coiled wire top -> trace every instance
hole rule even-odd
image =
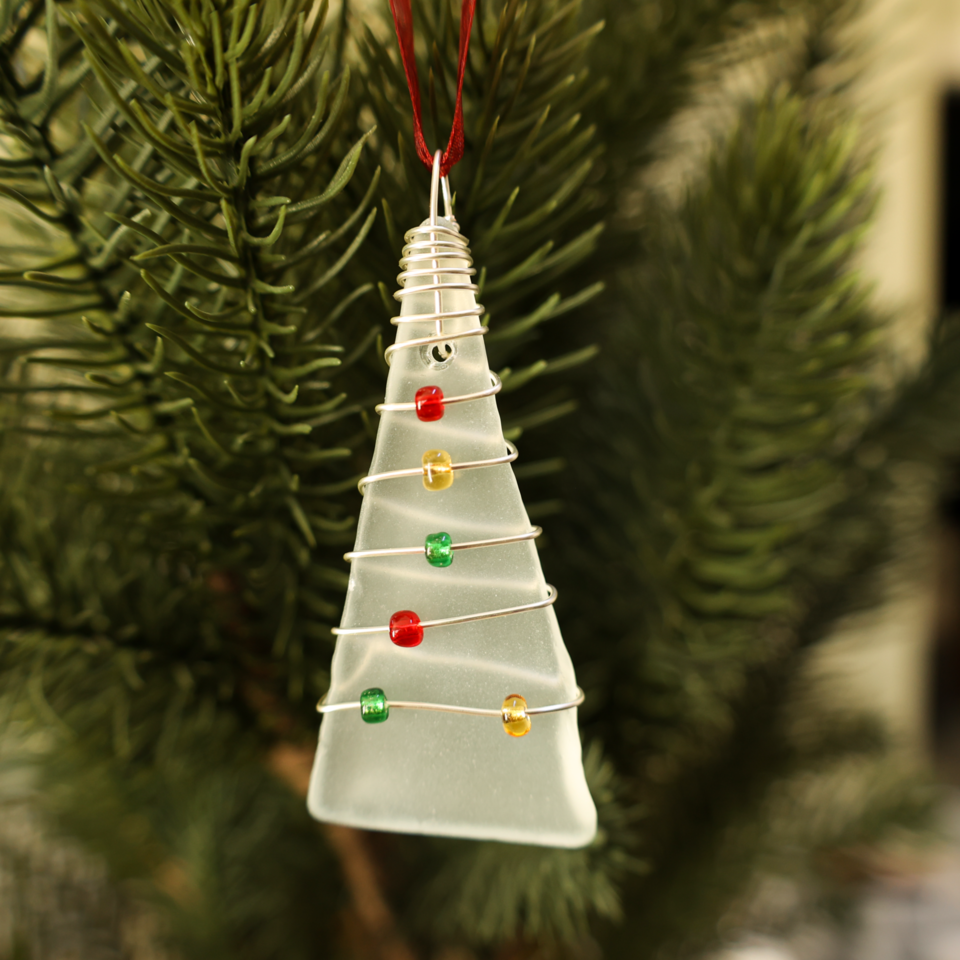
[[[400,265],[401,272],[396,279],[401,288],[394,293],[394,298],[402,302],[405,297],[433,292],[433,312],[396,316],[390,319],[392,324],[421,323],[434,325],[434,334],[395,343],[385,350],[385,360],[389,364],[397,350],[444,344],[454,340],[486,334],[488,327],[482,326],[455,333],[444,332],[444,321],[481,316],[486,312],[481,304],[467,309],[444,310],[443,291],[464,291],[476,294],[479,288],[469,279],[476,274],[467,239],[459,231],[452,210],[452,203],[447,178],[439,178],[439,166],[435,163],[431,182],[430,215],[425,223],[406,232]],[[446,223],[439,223],[438,212],[439,189],[442,182]],[[411,279],[428,281],[410,284]]]

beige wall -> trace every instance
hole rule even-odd
[[[952,85],[960,88],[960,0],[871,0],[867,22],[869,65],[863,90],[864,106],[871,119],[868,130],[881,143],[878,174],[883,195],[877,222],[862,261],[867,274],[875,279],[881,303],[897,312],[896,347],[916,360],[926,322],[937,308],[939,268],[938,257],[941,104],[944,91]]]

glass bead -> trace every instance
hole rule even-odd
[[[364,690],[360,696],[361,718],[368,723],[380,723],[386,721],[389,716],[389,708],[384,691],[380,688],[375,687]]]
[[[425,553],[427,561],[430,565],[441,568],[450,566],[453,559],[452,538],[448,533],[440,532],[426,535],[425,544]]]
[[[502,706],[502,716],[504,729],[510,736],[521,737],[527,734],[531,728],[531,720],[527,713],[527,704],[525,698],[518,694],[510,694],[504,700]]]
[[[415,394],[415,404],[416,414],[420,421],[429,422],[441,419],[444,415],[445,410],[443,390],[437,386],[430,385],[418,389]]]
[[[447,489],[452,485],[454,478],[454,473],[451,466],[452,462],[450,455],[444,450],[429,450],[424,453],[422,458],[423,474],[423,484],[426,489],[432,491],[438,491]]]
[[[402,647],[413,647],[419,645],[423,639],[423,630],[420,619],[417,614],[412,611],[398,611],[391,616],[389,623],[389,635],[392,642],[396,645]]]

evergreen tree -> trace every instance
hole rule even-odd
[[[534,0],[479,4],[464,92],[467,153],[453,174],[457,215],[477,262],[505,436],[522,449],[516,473],[533,523],[546,518],[542,560],[588,703],[580,710],[586,769],[601,828],[592,846],[576,851],[360,833],[313,824],[298,793],[316,741],[315,701],[325,692],[358,508],[356,481],[369,465],[401,234],[425,216],[428,180],[411,147],[409,103],[384,4],[335,10],[304,0],[8,0],[0,5],[0,318],[0,700],[5,736],[35,768],[35,803],[51,826],[104,857],[112,876],[158,912],[162,934],[181,957],[432,956],[457,947],[479,956],[547,948],[581,956],[588,935],[612,953],[667,957],[708,947],[763,869],[813,877],[819,853],[922,816],[928,797],[921,785],[884,780],[885,738],[865,717],[819,714],[803,694],[803,662],[840,614],[866,599],[900,517],[891,464],[924,464],[928,506],[960,441],[960,356],[951,322],[938,323],[927,363],[901,382],[890,376],[881,317],[854,265],[875,201],[870,163],[844,95],[854,63],[840,41],[854,7],[810,0]],[[727,111],[678,199],[653,189],[650,174],[670,128],[708,76],[773,45],[768,75]],[[451,126],[458,15],[451,3],[426,0],[416,8],[428,143],[440,144]]]

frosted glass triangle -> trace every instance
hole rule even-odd
[[[363,723],[358,709],[331,713],[323,717],[308,798],[309,811],[318,819],[372,829],[570,847],[587,845],[596,833],[596,812],[584,778],[575,709],[533,717],[531,732],[519,739],[506,734],[498,718],[395,709],[384,724]],[[327,703],[356,702],[364,688],[382,687],[388,698],[498,708],[507,694],[521,693],[531,707],[575,699],[576,678],[552,606],[495,619],[428,629],[421,645],[411,649],[394,646],[386,632],[337,639]],[[504,608],[544,599],[547,593],[534,541],[457,551],[449,568],[432,568],[422,555],[357,559],[352,563],[342,627],[386,625],[394,611],[414,610],[423,621]],[[445,531],[458,543],[524,533],[531,528],[510,464],[458,472],[451,488],[437,492],[426,491],[419,477],[384,480],[365,489],[355,550],[422,545],[426,534]],[[504,456],[505,448],[495,397],[448,406],[442,420],[422,423],[413,412],[383,412],[370,474],[419,466],[424,450],[441,448],[457,463]],[[439,365],[426,347],[396,350],[386,384],[386,403],[409,402],[422,385],[438,385],[448,397],[486,390],[492,384],[482,335],[457,340],[455,357]],[[443,310],[467,311],[477,303],[471,291],[443,291]],[[432,292],[405,297],[401,316],[433,312]],[[397,343],[433,334],[432,323],[399,324]],[[447,335],[480,326],[478,317],[444,321]],[[448,258],[441,267],[466,266],[465,261]]]

